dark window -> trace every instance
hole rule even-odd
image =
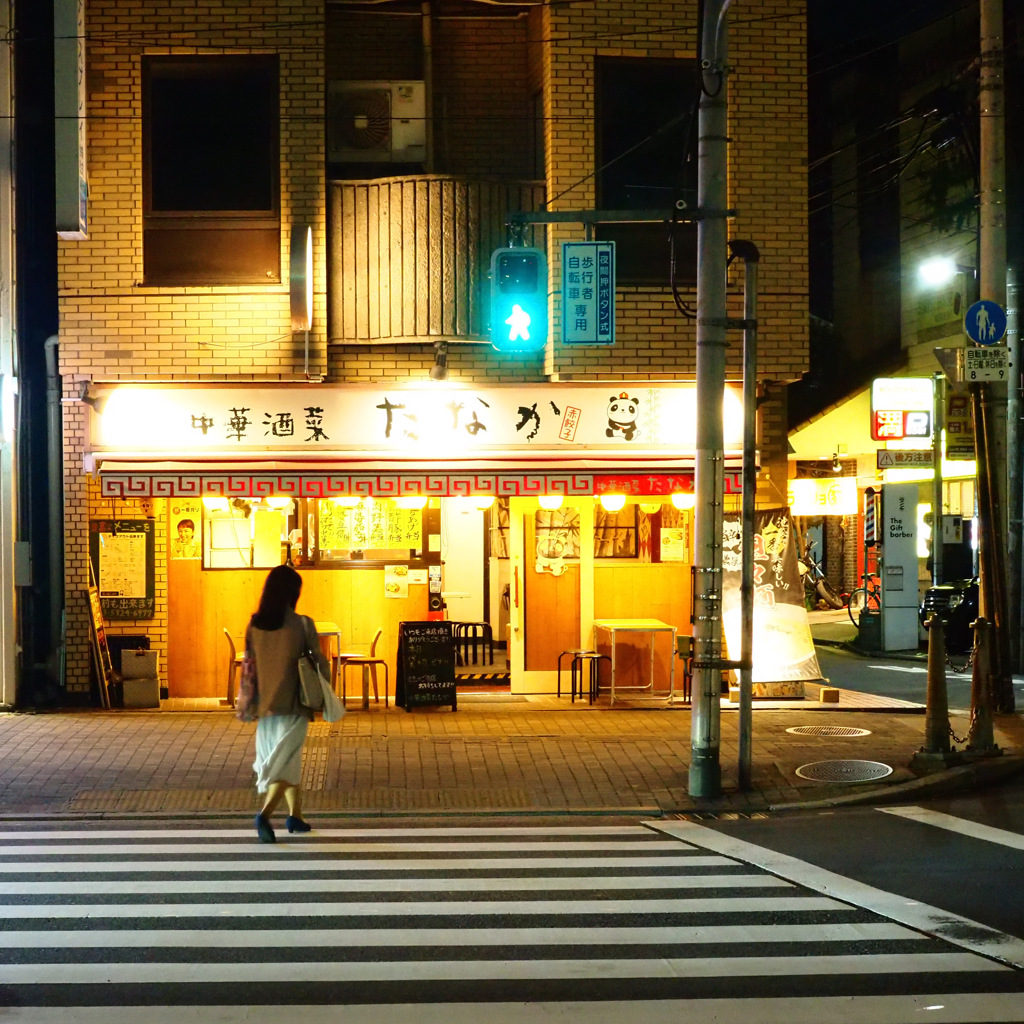
[[[680,199],[690,208],[696,207],[696,135],[690,131],[691,119],[695,127],[696,63],[690,60],[671,60],[598,58],[596,66],[596,175],[598,208],[611,210],[654,209],[670,212]],[[601,224],[597,237],[617,241],[617,279],[619,284],[666,285],[669,281],[670,246],[668,228],[662,224]],[[675,228],[676,283],[690,284],[696,281],[696,224],[679,224]]]
[[[275,56],[160,57],[144,58],[144,271],[146,284],[223,284],[280,281],[278,61]]]

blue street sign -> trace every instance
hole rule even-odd
[[[616,278],[614,241],[593,242],[564,242],[562,246],[562,300],[563,342],[568,345],[613,345],[615,341],[615,294]]]
[[[995,345],[1005,335],[1007,327],[1007,317],[1004,309],[992,300],[979,300],[971,305],[965,315],[964,327],[967,334],[974,342],[984,345]]]

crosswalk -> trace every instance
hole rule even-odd
[[[368,1024],[505,1024],[715,1021],[719,1024],[1021,1020],[1024,976],[1002,961],[934,938],[922,929],[793,882],[784,871],[754,866],[743,850],[695,824],[597,826],[326,829],[261,846],[248,828],[34,828],[0,832],[0,1020],[6,1024],[236,1021]]]

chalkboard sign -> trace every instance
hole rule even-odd
[[[451,621],[400,622],[397,661],[396,704],[410,711],[415,707],[450,704],[453,711],[457,709],[455,679],[455,654]]]
[[[154,555],[154,519],[107,519],[90,521],[90,552],[92,565],[98,584],[99,598],[103,615],[109,621],[153,619],[155,615]]]

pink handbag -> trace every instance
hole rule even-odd
[[[251,722],[257,718],[258,704],[258,689],[255,658],[251,649],[247,646],[241,665],[235,708],[235,717],[244,722]]]

